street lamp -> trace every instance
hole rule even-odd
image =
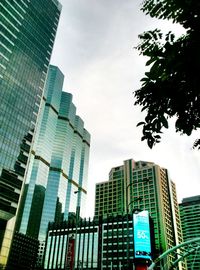
[[[140,197],[138,197],[133,200],[132,199],[129,203],[128,200],[128,190],[130,187],[131,186],[137,183],[142,183],[140,182],[146,183],[144,182],[148,183],[149,181],[149,179],[148,178],[144,178],[144,179],[137,181],[131,181],[126,187],[126,209],[128,214],[129,212],[129,207],[133,202],[137,201],[141,201],[143,199]]]
[[[137,202],[135,201],[140,201],[140,202],[144,199],[142,197],[138,197],[130,201],[130,204],[129,202],[127,209],[128,209],[127,212],[129,210],[129,206],[133,203]],[[133,212],[140,211],[142,210],[138,208],[137,208],[132,209],[135,211]]]
[[[77,203],[79,202],[77,199],[76,212],[76,225],[79,220],[80,212],[80,205]],[[78,191],[74,191],[74,194],[77,194],[82,191],[80,190],[76,190]]]

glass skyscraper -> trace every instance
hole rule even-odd
[[[136,210],[148,210],[154,224],[154,230],[156,254],[153,255],[158,257],[158,256],[168,249],[182,242],[182,234],[180,224],[180,219],[175,184],[169,178],[168,171],[153,162],[141,161],[136,162],[131,159],[124,161],[123,165],[111,169],[109,176],[109,181],[103,182],[96,184],[95,209],[95,215],[96,217],[129,212]],[[180,269],[184,269],[184,266],[180,265]]]
[[[31,150],[32,143],[39,110],[48,67],[51,55],[61,10],[61,6],[57,0],[6,0],[0,2],[0,23],[1,27],[0,38],[0,134],[0,247],[1,251],[0,256],[0,265],[5,265],[8,257],[12,234],[15,224],[15,217],[21,192],[29,161],[29,154]]]
[[[84,123],[82,119],[76,115],[76,108],[72,101],[72,95],[66,92],[62,92],[64,76],[58,67],[50,65],[42,104],[40,117],[34,145],[31,156],[30,166],[18,216],[17,228],[20,232],[39,239],[41,243],[41,249],[43,249],[43,243],[46,237],[46,230],[50,221],[60,222],[67,219],[70,212],[76,212],[78,206],[80,209],[80,215],[83,216],[84,214],[87,185],[87,179],[90,143],[90,135],[84,127]]]

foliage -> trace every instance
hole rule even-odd
[[[142,85],[140,89],[134,92],[136,100],[134,105],[142,105],[142,111],[146,110],[146,116],[143,122],[137,124],[143,126],[143,133],[142,140],[147,140],[148,145],[151,149],[155,143],[159,143],[161,138],[160,134],[163,127],[168,129],[168,119],[174,116],[176,117],[175,127],[177,132],[184,134],[191,135],[192,131],[200,128],[200,35],[200,0],[144,0],[142,7],[142,11],[151,16],[160,19],[169,19],[176,23],[181,24],[185,29],[185,34],[176,39],[174,34],[170,32],[165,35],[158,29],[146,32],[139,36],[141,41],[137,48],[142,55],[149,57],[146,65],[150,67],[149,71],[145,73],[145,77],[141,79]],[[200,149],[200,138],[194,142],[193,147]]]

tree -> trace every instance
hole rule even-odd
[[[136,100],[134,105],[142,105],[142,111],[146,110],[146,116],[143,122],[139,122],[137,126],[142,125],[143,129],[143,135],[141,140],[147,140],[148,147],[152,148],[155,144],[160,142],[163,128],[168,128],[168,119],[175,116],[176,120],[175,124],[176,132],[183,134],[191,135],[192,131],[196,130],[200,128],[200,0],[144,0],[141,10],[152,17],[171,20],[175,23],[182,25],[185,29],[185,34],[177,38],[171,31],[164,35],[159,29],[152,30],[139,35],[140,43],[137,48],[141,54],[149,58],[145,65],[150,66],[149,71],[145,73],[145,77],[141,79],[142,84],[140,89],[134,92]],[[197,139],[194,143],[193,147],[200,149],[200,139]]]

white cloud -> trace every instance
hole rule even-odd
[[[145,69],[145,60],[133,47],[139,43],[138,35],[146,30],[161,27],[164,31],[173,30],[178,34],[182,33],[182,29],[167,22],[157,21],[145,16],[139,9],[139,0],[62,0],[63,8],[51,64],[57,65],[65,75],[65,81],[64,90],[73,93],[73,101],[77,108],[77,112],[83,119],[86,127],[92,136],[89,174],[88,197],[88,215],[93,215],[93,211],[91,201],[94,201],[94,183],[108,180],[108,174],[111,168],[122,164],[125,159],[145,160],[152,161],[168,169],[172,179],[176,182],[179,201],[183,197],[200,194],[200,181],[199,177],[200,159],[200,152],[190,150],[194,138],[177,135],[171,127],[164,135],[162,142],[150,151],[145,142],[140,142],[141,130],[135,126],[140,121],[142,116],[139,108],[134,106],[133,91],[139,88],[141,79]]]

